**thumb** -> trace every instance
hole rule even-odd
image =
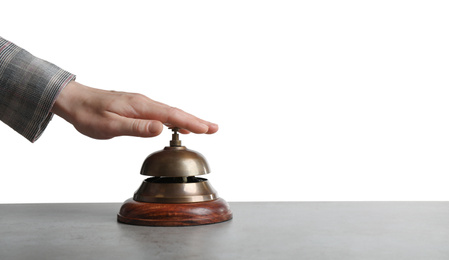
[[[122,124],[121,134],[118,135],[124,135],[142,137],[152,137],[157,136],[161,133],[163,129],[163,125],[160,121],[154,120],[148,120],[128,118],[123,118],[124,122]]]

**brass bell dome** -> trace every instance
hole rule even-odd
[[[185,177],[202,175],[210,173],[210,169],[204,156],[197,152],[188,149],[184,146],[173,146],[171,145],[160,151],[155,152],[149,155],[144,162],[141,171],[141,175],[163,177]]]

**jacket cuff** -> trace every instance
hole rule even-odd
[[[44,60],[38,58],[21,48],[8,41],[0,37],[0,119],[31,142],[35,142],[42,134],[52,118],[53,114],[50,111],[59,93],[70,81],[76,79],[74,75]]]

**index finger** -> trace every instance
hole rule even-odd
[[[144,96],[145,99],[144,102],[133,102],[133,107],[137,117],[144,119],[148,119],[157,120],[161,122],[166,125],[178,127],[182,129],[180,133],[186,133],[191,132],[200,134],[205,133],[210,134],[214,133],[218,131],[218,125],[205,120],[201,119],[182,110],[178,108],[169,106],[163,103],[152,100],[149,98]]]

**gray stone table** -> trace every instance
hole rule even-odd
[[[116,215],[121,203],[98,204],[0,204],[0,260],[53,259],[71,260],[76,259],[124,259],[128,260],[141,259],[246,259],[340,259],[377,260],[388,259],[397,260],[423,259],[428,260],[449,259],[449,202],[268,202],[229,203],[234,213],[234,220],[218,224],[190,227],[148,227],[125,225],[116,222]]]

